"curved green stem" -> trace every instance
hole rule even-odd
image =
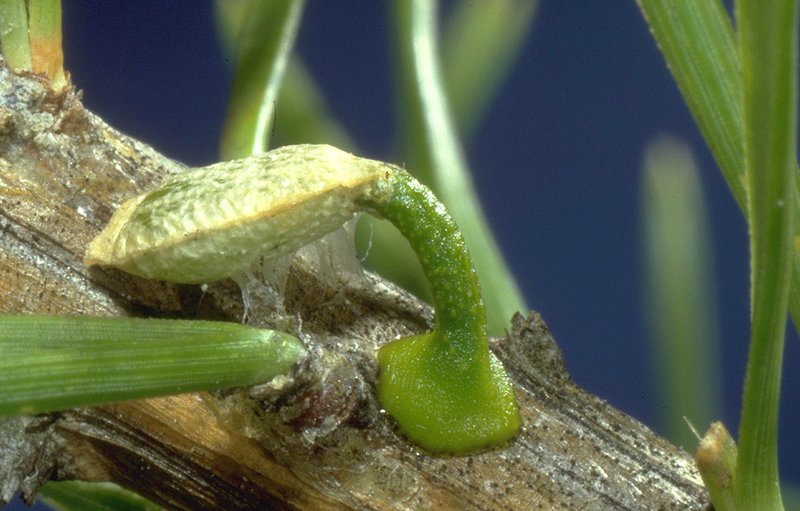
[[[438,2],[431,0],[402,0],[393,3],[397,22],[398,46],[402,74],[401,109],[406,118],[404,134],[408,148],[407,158],[419,179],[433,189],[447,206],[462,230],[473,255],[475,268],[485,283],[483,292],[491,331],[496,335],[501,333],[507,319],[516,312],[525,309],[524,299],[502,255],[486,218],[480,207],[480,202],[470,177],[466,160],[449,108],[440,68],[437,31]]]
[[[431,288],[434,304],[437,311],[436,320],[438,330],[471,337],[477,340],[477,344],[469,350],[471,358],[473,350],[486,352],[486,312],[481,296],[477,276],[472,265],[472,260],[462,234],[443,206],[429,189],[405,172],[396,169],[386,181],[388,188],[362,201],[364,205],[392,223],[410,243],[420,261]]]
[[[514,436],[520,428],[520,418],[511,384],[500,362],[488,350],[486,312],[469,252],[458,227],[431,191],[399,168],[387,179],[389,190],[362,201],[365,205],[393,223],[408,240],[418,257],[431,286],[436,312],[436,328],[430,333],[401,339],[383,346],[378,355],[380,370],[378,396],[382,405],[409,438],[431,452],[467,453],[501,444]]]

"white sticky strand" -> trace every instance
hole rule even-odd
[[[277,305],[281,310],[283,307],[283,299],[285,295],[288,273],[294,258],[292,254],[269,259],[261,257],[260,266],[260,272],[262,279],[276,294],[279,301]]]
[[[240,287],[243,303],[243,323],[250,322],[252,314],[259,310],[285,313],[284,302],[289,269],[295,257],[301,257],[311,269],[316,271],[319,279],[325,287],[338,290],[356,280],[365,278],[355,246],[354,240],[357,218],[335,231],[299,249],[297,253],[275,258],[267,258],[263,256],[249,269],[237,272],[232,278]]]
[[[374,231],[374,224],[370,222],[368,225],[368,229],[369,229],[367,246],[363,256],[360,257],[360,263],[364,263],[368,257],[371,250],[372,246]]]
[[[245,271],[237,272],[232,278],[239,286],[241,291],[244,309],[242,322],[248,322],[252,312],[260,310],[271,310],[276,311],[280,314],[284,314],[284,301],[288,272],[294,256],[290,255],[271,259],[261,258],[252,267]]]
[[[298,253],[312,268],[317,270],[319,278],[325,286],[336,289],[356,279],[363,278],[363,271],[355,247],[355,230],[357,218],[347,222],[344,226],[309,244],[300,249]]]
[[[296,332],[299,339],[301,339],[307,347],[310,343],[310,338],[304,334],[303,329],[303,322],[302,318],[299,313],[297,315],[296,313],[297,328]]]
[[[237,283],[240,288],[243,304],[243,312],[241,320],[243,324],[247,323],[251,307],[251,298],[250,291],[253,287],[252,280],[253,280],[252,276],[245,272],[235,273],[231,278]]]

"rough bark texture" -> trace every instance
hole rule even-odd
[[[302,330],[313,353],[285,386],[184,395],[0,421],[0,503],[21,489],[29,499],[46,480],[113,481],[174,509],[500,509],[697,510],[710,508],[691,458],[631,418],[575,386],[566,373],[559,350],[538,315],[514,317],[511,334],[493,342],[493,348],[512,375],[523,414],[524,431],[506,448],[467,457],[436,457],[420,452],[398,435],[374,398],[376,347],[393,338],[430,328],[431,308],[375,277],[364,275],[332,287],[314,269],[300,261],[290,271],[283,314],[267,300],[253,304],[259,324]],[[243,313],[239,288],[229,281],[214,285],[204,292],[197,286],[174,286],[107,270],[87,270],[80,261],[88,243],[121,202],[184,167],[112,129],[83,108],[74,89],[55,94],[38,78],[12,75],[0,59],[0,313],[201,317],[238,321]]]

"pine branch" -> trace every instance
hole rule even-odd
[[[172,509],[531,509],[706,509],[707,497],[690,457],[639,423],[574,385],[565,371],[560,352],[539,316],[515,316],[511,333],[491,346],[513,378],[523,418],[524,432],[506,448],[467,457],[434,457],[418,452],[400,437],[375,400],[376,348],[399,335],[419,333],[432,327],[432,311],[427,305],[369,274],[334,288],[301,263],[290,270],[283,313],[255,295],[250,309],[266,327],[300,329],[312,345],[312,356],[284,387],[234,390],[213,394],[190,394],[0,422],[0,503],[21,488],[30,499],[45,480],[114,481]],[[53,91],[34,78],[12,75],[0,60],[0,313],[114,316],[194,317],[240,321],[243,310],[238,286],[228,281],[208,287],[167,285],[110,270],[86,269],[81,262],[86,246],[107,221],[114,208],[126,198],[151,187],[184,167],[114,130],[83,108],[76,90]]]

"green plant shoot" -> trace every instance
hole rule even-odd
[[[408,240],[419,258],[426,276],[429,280],[436,310],[436,327],[432,332],[395,341],[384,346],[378,354],[381,371],[378,388],[379,400],[410,438],[428,450],[438,452],[466,453],[502,443],[515,435],[521,425],[512,386],[499,360],[488,351],[486,313],[467,247],[460,231],[430,190],[406,173],[398,170],[390,180],[390,188],[363,201],[366,206],[374,210],[393,223]]]
[[[271,258],[285,255],[341,226],[363,210],[389,219],[412,244],[431,283],[436,310],[436,328],[430,333],[397,340],[383,347],[378,354],[380,373],[377,397],[410,440],[431,452],[468,453],[498,445],[515,436],[521,424],[511,384],[501,364],[487,349],[486,314],[469,254],[458,228],[433,194],[399,167],[361,158],[326,145],[302,145],[285,147],[245,159],[189,170],[155,189],[123,203],[104,230],[90,245],[85,264],[117,267],[140,276],[181,283],[212,282],[247,270],[261,257]]]

